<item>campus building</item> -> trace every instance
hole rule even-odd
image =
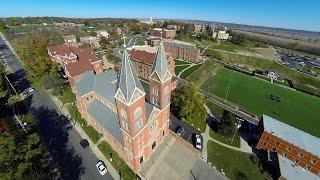
[[[137,74],[142,77],[147,78],[149,77],[152,71],[152,66],[154,63],[156,59],[157,48],[148,46],[132,46],[134,47],[130,48],[130,52],[132,63],[134,67]],[[168,63],[168,67],[171,74],[173,75],[175,74],[174,72],[175,64],[174,59],[168,56],[167,55]]]
[[[281,178],[287,179],[291,179],[289,175],[292,175],[296,173],[296,178],[301,177],[301,174],[304,174],[305,179],[320,179],[320,149],[319,151],[320,143],[320,139],[307,133],[263,114],[262,126],[263,130],[256,148],[266,150],[269,152],[273,152],[278,154],[278,158],[281,175]]]
[[[89,71],[99,74],[103,72],[103,64],[102,60],[99,60],[95,54],[95,53],[91,47],[81,48],[70,46],[69,42],[66,42],[66,44],[63,44],[55,45],[47,47],[48,53],[52,61],[53,61],[59,64],[61,69],[63,69],[66,77],[67,77],[70,84],[72,85],[76,83],[82,75],[84,72]]]
[[[164,39],[163,42],[164,48],[165,46],[165,51],[167,52],[169,56],[173,57],[175,59],[182,59],[182,60],[194,63],[196,63],[200,62],[200,51],[196,46],[195,44],[187,42],[180,41],[178,40]]]
[[[150,35],[152,36],[161,38],[162,37],[164,39],[173,39],[176,35],[176,30],[174,29],[169,29],[159,28],[155,28],[151,30]]]
[[[158,49],[156,55],[149,78],[149,93],[146,93],[140,82],[130,57],[129,52],[125,49],[123,55],[120,72],[118,75],[115,71],[109,71],[99,74],[95,74],[92,72],[85,72],[80,80],[75,84],[76,104],[81,114],[86,120],[91,125],[102,134],[103,138],[135,172],[139,171],[143,163],[149,159],[159,144],[161,144],[169,129],[170,99],[172,87],[172,75],[169,70],[167,57],[162,44],[160,44]],[[150,102],[145,101],[147,96]]]
[[[77,40],[76,42],[76,37],[74,35],[70,35],[68,36],[64,36],[64,40],[65,44],[69,46],[78,47]]]
[[[80,37],[80,43],[83,45],[88,45],[94,48],[99,48],[101,46],[99,40],[99,38],[93,36],[89,36],[87,37]]]

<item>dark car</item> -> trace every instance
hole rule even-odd
[[[83,139],[80,141],[80,145],[84,148],[87,148],[89,146],[89,142],[85,139]]]
[[[180,126],[179,125],[176,129],[176,134],[180,136],[180,137],[184,134],[185,130],[184,132],[184,127]]]

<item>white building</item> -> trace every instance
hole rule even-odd
[[[97,31],[97,36],[98,38],[103,37],[107,38],[108,39],[110,35],[107,31]]]
[[[267,76],[272,79],[278,80],[277,79],[279,78],[279,75],[277,73],[270,71]]]
[[[100,47],[99,38],[93,36],[90,36],[86,37],[80,37],[80,43],[83,44],[87,44],[94,48],[98,48]]]
[[[223,40],[228,40],[229,36],[229,33],[225,32],[227,31],[221,31],[221,30],[217,32],[213,32],[213,33],[212,37],[215,38],[217,37],[218,39]]]

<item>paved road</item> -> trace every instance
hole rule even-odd
[[[72,127],[67,117],[61,115],[59,108],[53,103],[49,96],[42,91],[35,91],[34,94],[25,99],[24,102],[28,110],[38,116],[40,121],[39,126],[40,134],[42,142],[46,145],[53,158],[54,165],[60,167],[60,179],[99,179],[112,179],[111,175],[107,174],[102,177],[97,171],[95,165],[98,160],[95,154],[88,149],[83,149],[80,145],[81,136]],[[17,72],[22,80],[24,70],[19,62],[10,49],[2,50],[6,61],[8,61],[8,68],[12,73],[17,74]],[[0,47],[4,47],[5,43],[1,36],[0,39]]]

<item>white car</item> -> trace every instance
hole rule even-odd
[[[96,165],[97,168],[99,172],[102,176],[106,174],[108,172],[106,167],[103,161],[99,160]]]
[[[28,89],[28,90],[30,93],[34,91],[35,90],[31,87],[29,88]]]
[[[202,141],[200,135],[196,135],[195,138],[195,145],[197,149],[201,149],[202,147]]]

